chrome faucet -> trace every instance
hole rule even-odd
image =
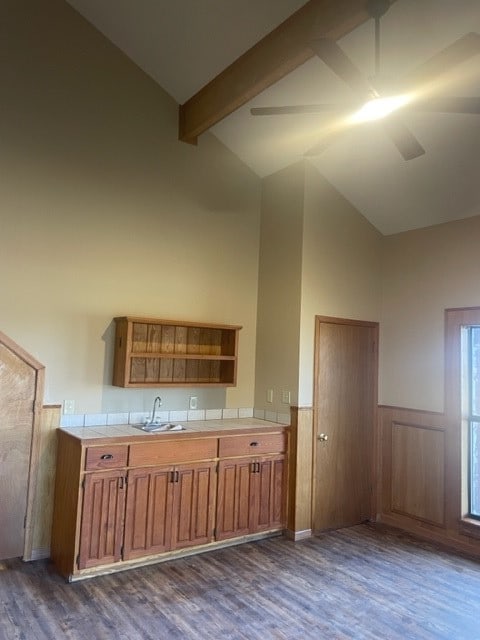
[[[150,419],[146,421],[146,425],[151,425],[156,424],[156,414],[157,410],[161,407],[162,403],[161,397],[157,396],[154,400],[152,412],[152,415]]]

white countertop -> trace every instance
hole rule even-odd
[[[190,421],[180,422],[186,429],[181,431],[147,432],[130,425],[119,425],[76,427],[60,427],[61,431],[65,432],[81,440],[88,440],[103,439],[112,437],[126,439],[136,438],[161,439],[181,438],[190,435],[220,435],[239,430],[252,430],[259,432],[264,429],[269,431],[282,429],[289,426],[255,418],[235,418],[231,419],[221,419],[197,421]]]

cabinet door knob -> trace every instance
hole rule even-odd
[[[258,446],[259,443],[256,441],[254,441],[250,443],[251,448],[252,447],[254,447]]]
[[[322,442],[326,442],[328,439],[328,435],[321,433],[317,438],[318,440]]]
[[[101,460],[110,460],[114,458],[113,454],[104,454],[101,456]]]

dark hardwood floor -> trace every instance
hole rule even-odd
[[[23,563],[18,560],[0,561],[0,639],[7,640],[80,639],[84,640],[137,639],[153,640],[202,639],[218,640],[325,639],[411,639],[480,640],[480,563],[411,539],[398,533],[361,525],[295,543],[279,537],[80,582],[69,585],[55,574],[48,562]]]

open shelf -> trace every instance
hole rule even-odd
[[[118,317],[114,319],[116,324],[115,351],[113,385],[124,387],[197,386],[234,386],[236,382],[236,370],[239,326],[196,323],[131,317]]]

